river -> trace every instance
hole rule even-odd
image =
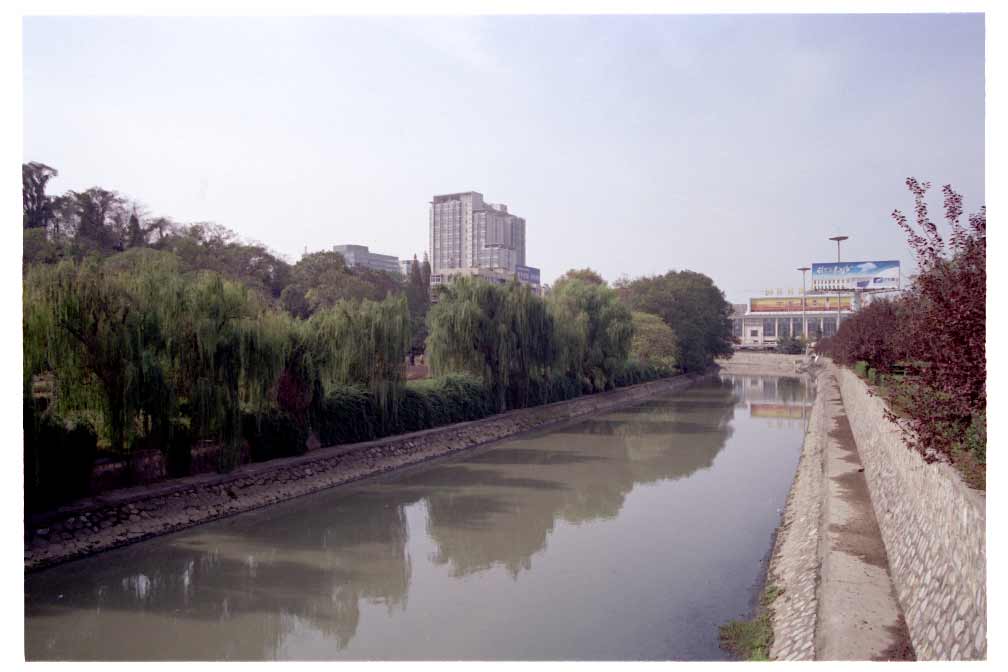
[[[25,643],[27,660],[481,659],[486,660],[726,660],[718,644],[718,625],[750,610],[800,452],[812,390],[798,378],[724,376],[629,407],[520,436],[395,473],[228,518],[25,576]]]

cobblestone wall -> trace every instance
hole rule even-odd
[[[816,398],[806,431],[801,456],[777,533],[767,578],[767,585],[773,585],[784,592],[771,604],[771,623],[775,637],[769,653],[771,660],[813,660],[815,656],[815,641],[818,601],[820,523],[824,483],[823,464],[823,452],[828,426],[824,404],[824,381],[817,379]]]
[[[725,373],[761,375],[797,375],[799,366],[805,366],[808,362],[808,358],[800,354],[783,354],[767,352],[757,352],[735,351],[730,359],[719,359],[715,361]]]
[[[843,369],[837,372],[844,404],[863,463],[872,501],[888,554],[890,569],[918,660],[966,660],[986,658],[986,601],[985,495],[967,487],[950,465],[925,463],[919,455],[906,447],[901,429],[885,417],[883,400],[870,394],[865,384],[849,370]]]

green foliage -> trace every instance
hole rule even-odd
[[[773,631],[771,622],[770,609],[773,603],[784,591],[778,587],[770,584],[761,597],[757,615],[749,620],[733,620],[720,627],[720,638],[722,647],[734,654],[738,659],[753,661],[767,661],[773,640]]]
[[[307,325],[310,347],[325,390],[330,390],[336,385],[358,385],[366,388],[375,396],[383,422],[394,422],[398,400],[405,378],[405,359],[411,339],[409,314],[405,297],[399,294],[380,301],[339,301],[332,308],[315,313]]]
[[[37,510],[54,507],[87,494],[97,448],[97,436],[91,427],[82,423],[68,427],[48,413],[38,414],[35,410],[35,402],[27,397],[24,401],[24,475],[25,505],[27,510]]]
[[[854,363],[853,369],[856,375],[863,379],[867,378],[868,362],[861,360]]]
[[[267,412],[259,414],[246,413],[242,414],[242,435],[249,444],[251,461],[256,462],[291,456],[300,455],[306,452],[308,433],[307,425],[293,416],[280,410],[272,409]]]
[[[970,453],[979,464],[986,465],[986,411],[981,411],[973,416],[970,424],[962,440],[961,445],[962,449]]]
[[[102,432],[114,451],[122,452],[138,441],[164,448],[169,442],[181,399],[186,399],[192,410],[192,427],[197,436],[220,436],[233,454],[238,435],[238,417],[241,404],[264,407],[285,358],[287,342],[285,317],[267,311],[245,288],[213,274],[179,275],[171,257],[147,251],[109,263],[94,259],[29,269],[24,286],[24,349],[26,378],[51,371],[56,385],[55,410],[62,414],[97,412]]]
[[[716,357],[732,355],[731,306],[725,299],[722,291],[705,275],[690,271],[671,271],[663,275],[641,278],[620,284],[617,288],[622,300],[633,310],[659,315],[673,330],[678,338],[680,355],[679,366],[686,372],[704,371]]]
[[[615,383],[617,387],[639,384],[675,375],[675,369],[667,365],[655,362],[639,361],[630,359],[615,377]]]
[[[569,279],[556,284],[547,301],[555,327],[556,369],[570,373],[580,379],[585,390],[590,392],[612,389],[615,385],[615,378],[622,369],[630,353],[634,327],[630,310],[619,301],[615,292],[606,285],[575,279]]]
[[[659,316],[634,310],[632,314],[634,333],[630,352],[632,357],[643,362],[650,362],[664,366],[671,369],[678,366],[679,346],[675,332]]]
[[[804,339],[798,337],[788,336],[780,338],[776,346],[776,352],[784,354],[802,354],[805,350],[805,344]]]
[[[530,377],[542,374],[552,361],[553,320],[541,299],[533,295],[527,287],[514,282],[501,286],[478,279],[463,278],[445,288],[428,315],[428,336],[427,350],[434,376],[452,373],[466,373],[480,377],[493,392],[499,410],[528,405]]]

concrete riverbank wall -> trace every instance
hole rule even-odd
[[[885,416],[885,401],[874,395],[856,374],[827,362],[812,368],[817,391],[796,473],[784,511],[768,569],[767,582],[781,591],[770,607],[774,637],[769,656],[777,660],[823,660],[850,643],[857,629],[846,628],[823,600],[824,587],[854,580],[863,595],[841,611],[864,610],[862,618],[871,619],[876,595],[863,577],[841,576],[845,563],[836,561],[866,534],[866,520],[846,528],[831,524],[830,512],[841,500],[856,494],[851,487],[830,488],[827,467],[831,452],[840,449],[845,427],[857,453],[839,456],[862,468],[864,485],[884,548],[884,563],[891,581],[890,587],[905,623],[904,630],[917,660],[974,660],[986,658],[986,601],[985,495],[966,486],[955,470],[947,464],[928,464],[907,445],[905,431]],[[862,659],[873,656],[862,650]]]
[[[724,373],[748,375],[787,375],[792,376],[800,374],[809,361],[807,356],[799,354],[791,355],[766,352],[758,352],[736,351],[729,359],[719,359],[715,362]]]
[[[843,401],[865,470],[865,475],[889,559],[891,573],[918,660],[968,660],[986,658],[986,580],[985,495],[966,486],[955,470],[945,463],[927,464],[919,454],[907,447],[902,428],[885,417],[885,401],[871,394],[866,384],[848,369],[837,371]]]
[[[478,420],[356,444],[318,449],[301,456],[246,465],[226,474],[205,474],[144,486],[111,491],[26,520],[25,569],[32,570],[330,488],[582,416],[598,413],[681,389],[712,374],[680,376],[542,406],[513,411]]]

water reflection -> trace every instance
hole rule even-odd
[[[725,463],[725,474],[683,490],[680,486],[712,468],[736,430],[735,409],[763,402],[792,406],[804,402],[802,383],[732,376],[634,407],[553,428],[342,491],[319,494],[34,574],[26,578],[26,651],[29,659],[218,659],[334,658],[355,644],[360,651],[350,657],[405,658],[522,657],[539,649],[541,657],[625,657],[617,647],[590,653],[596,642],[580,605],[553,615],[550,628],[571,633],[548,640],[540,627],[523,635],[523,621],[563,602],[559,597],[538,605],[550,591],[569,585],[571,603],[590,597],[605,614],[604,598],[626,601],[628,586],[599,584],[592,556],[639,551],[660,542],[667,562],[694,535],[693,551],[725,554],[709,526],[749,525],[731,510],[710,512],[668,523],[668,529],[639,529],[653,508],[623,514],[629,495],[644,484],[663,484],[654,494],[675,510],[712,495],[717,478],[730,478],[734,462]],[[715,641],[667,643],[667,632],[650,655],[650,643],[634,644],[635,657],[719,657]],[[646,627],[695,618],[696,605],[684,600],[658,600],[652,609],[680,609],[674,616],[651,614],[637,602]],[[506,631],[484,640],[493,613],[452,616],[454,608],[478,596],[485,610],[499,611]],[[683,557],[682,566],[656,567],[634,573],[647,595],[646,572],[661,580],[694,565]],[[756,482],[729,486],[783,490],[774,496],[782,501],[787,486]],[[693,591],[702,578],[686,577],[667,590]],[[527,574],[529,584],[545,581],[546,589],[524,591],[516,582]],[[697,564],[709,571],[736,559],[720,557]],[[457,633],[439,646],[431,627]],[[407,596],[416,591],[422,606],[410,610]],[[634,623],[606,624],[611,636]],[[566,526],[562,543],[554,538],[558,526]],[[498,650],[511,636],[522,643],[503,648]],[[751,544],[767,545],[766,532]],[[614,564],[613,574],[635,559]],[[794,449],[783,461],[793,467]],[[496,583],[499,570],[509,583]],[[738,460],[756,459],[736,451]],[[734,578],[719,580],[729,589]]]
[[[780,427],[804,426],[810,413],[814,394],[808,379],[804,377],[783,376],[779,377],[760,377],[726,374],[722,374],[722,380],[731,385],[736,396],[738,408],[748,408],[752,417],[774,420],[773,426]]]

